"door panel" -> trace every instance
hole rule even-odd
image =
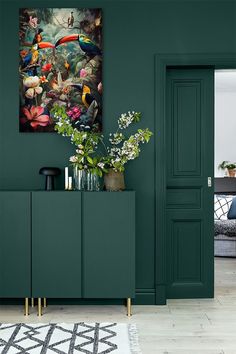
[[[213,154],[214,96],[214,73],[212,69],[197,69],[168,69],[167,74],[166,138],[167,154],[166,179],[167,191],[166,217],[167,266],[167,298],[182,298],[213,297],[214,281],[213,277],[214,269],[213,263],[214,259],[213,250],[214,235],[213,230],[213,187],[208,187],[207,176],[213,177]]]
[[[167,190],[167,208],[180,209],[196,208],[200,208],[201,204],[201,190],[197,188],[173,188]]]
[[[199,82],[193,82],[195,81],[187,82],[183,82],[175,80],[172,83],[173,100],[174,99],[171,125],[173,142],[173,151],[170,157],[173,159],[173,170],[170,170],[170,178],[190,176],[200,176],[201,172],[200,158],[201,150],[201,141],[200,130],[201,124],[199,104],[200,106],[200,86]],[[187,153],[185,152],[187,147]]]
[[[135,293],[135,192],[122,192],[84,192],[83,195],[83,293],[84,298],[121,298],[134,297]]]
[[[31,240],[30,219],[31,215],[30,210],[30,192],[25,192],[1,191],[0,194],[0,297],[7,297],[22,298],[31,296]]]
[[[81,192],[74,192],[55,191],[51,192],[33,192],[32,195],[32,297],[63,298],[77,298],[81,297]]]

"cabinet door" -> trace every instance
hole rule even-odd
[[[83,197],[83,295],[86,298],[121,298],[134,297],[135,291],[135,192],[84,192]]]
[[[33,297],[64,298],[77,298],[81,297],[81,192],[66,192],[62,191],[42,192],[32,192],[32,291]]]
[[[19,298],[30,297],[31,291],[31,241],[30,218],[30,192],[15,192],[1,191],[0,194],[0,297],[12,297]]]

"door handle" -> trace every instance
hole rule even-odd
[[[208,187],[212,187],[212,178],[210,177],[207,178],[208,183]]]

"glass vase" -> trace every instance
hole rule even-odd
[[[100,185],[99,176],[89,171],[87,171],[86,174],[86,190],[89,191],[99,191],[100,189]]]
[[[85,170],[81,170],[76,166],[74,166],[73,170],[74,182],[74,186],[75,190],[85,190],[86,188],[86,172]]]

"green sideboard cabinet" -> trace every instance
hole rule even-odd
[[[8,191],[1,191],[0,194],[0,298],[26,298],[30,296],[31,292],[31,220],[30,216],[31,212],[31,197],[30,192]]]
[[[81,289],[81,270],[82,266],[81,259],[81,192],[66,192],[62,191],[46,192],[40,191],[38,192],[32,192],[32,298],[39,298],[43,297],[52,298],[80,298],[82,294]]]
[[[135,246],[135,213],[134,202],[135,192],[94,193],[86,192],[83,195],[83,253],[84,257],[83,262],[83,296],[86,298],[123,298],[135,296]]]
[[[127,313],[131,315],[131,300],[135,295],[135,192],[130,191],[120,192],[102,192],[54,191],[10,192],[0,191],[0,218],[1,226],[0,243],[0,298],[26,298],[25,305],[25,312],[28,313],[28,298],[39,298],[38,314],[41,315],[41,298],[114,299],[127,298]]]

